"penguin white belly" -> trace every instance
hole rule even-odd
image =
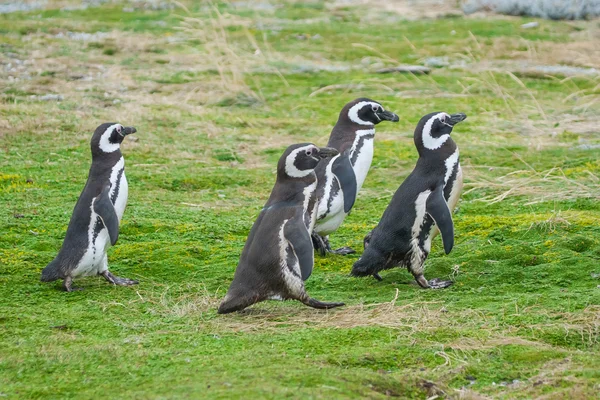
[[[117,216],[120,222],[124,213],[128,197],[128,184],[124,170],[124,159],[122,156],[114,167],[113,167],[110,178],[111,186],[110,194],[111,200],[113,197],[116,190],[117,192],[117,197],[113,202]]]
[[[316,232],[322,236],[330,235],[329,234],[336,231],[343,222],[347,214],[344,211],[344,201],[342,192],[338,192],[338,194],[332,199],[330,208],[330,212],[322,219],[317,222],[314,228]]]
[[[102,224],[98,220],[98,215],[92,210],[91,220],[88,229],[88,246],[83,256],[76,267],[70,275],[74,278],[89,276],[95,276],[107,269],[106,251],[110,245],[110,240],[107,229],[103,227],[95,236],[95,230],[97,223]]]
[[[372,163],[373,156],[374,150],[374,138],[364,139],[362,147],[358,150],[359,152],[353,167],[356,178],[357,184],[357,194],[361,189],[369,170]]]
[[[120,181],[118,194],[116,199],[114,203],[115,210],[117,215],[120,223],[126,207],[128,196],[128,184],[124,171],[122,177]]]
[[[453,214],[463,189],[463,174],[460,165],[458,165],[457,175],[452,187],[450,195],[447,203],[450,210]]]
[[[457,175],[455,179],[447,202],[449,210],[453,214],[462,192],[463,186],[463,174],[460,165],[458,165]],[[429,247],[432,240],[439,234],[439,230],[436,225],[433,225],[432,230],[429,236]]]
[[[410,248],[410,255],[411,259],[410,263],[414,271],[418,273],[422,272],[423,264],[423,259],[426,257],[420,247],[419,238],[425,219],[426,213],[426,203],[431,192],[430,190],[426,190],[420,193],[415,201],[415,211],[416,213],[411,232]],[[430,230],[430,234],[426,239],[423,245],[425,251],[429,252],[430,250],[432,235]]]
[[[301,295],[304,290],[304,284],[301,275],[300,267],[298,262],[297,257],[293,257],[293,265],[288,265],[288,251],[296,252],[295,251],[290,243],[285,237],[284,232],[285,226],[289,220],[286,219],[281,225],[279,232],[279,252],[281,271],[286,285],[289,292],[294,295]],[[277,300],[281,298],[280,294],[275,293],[268,297]]]

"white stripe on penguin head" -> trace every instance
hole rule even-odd
[[[291,177],[296,178],[304,177],[310,174],[314,170],[312,169],[300,170],[295,166],[295,162],[296,158],[301,151],[305,151],[311,149],[316,149],[316,146],[312,145],[307,145],[309,146],[304,146],[294,150],[286,157],[285,167],[285,171],[287,175]],[[311,157],[313,158],[317,159],[319,158]]]
[[[358,113],[364,106],[369,105],[372,107],[375,107],[375,109],[381,108],[383,111],[383,107],[379,104],[374,102],[361,101],[350,108],[348,112],[348,116],[351,121],[360,125],[373,125],[372,122],[365,121],[359,118]]]
[[[113,130],[118,127],[122,127],[120,128],[123,129],[122,125],[118,124],[114,124],[109,126],[102,135],[99,142],[99,146],[102,151],[106,153],[110,153],[115,151],[120,148],[120,143],[111,143],[109,140]]]
[[[422,139],[424,147],[430,150],[435,150],[439,148],[447,141],[450,136],[449,134],[445,134],[437,138],[431,137],[431,130],[434,122],[444,117],[451,118],[447,113],[438,113],[429,119],[426,123],[423,128],[422,135]]]

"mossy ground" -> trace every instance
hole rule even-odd
[[[82,10],[55,9],[0,15],[0,205],[0,398],[430,398],[595,398],[600,390],[600,274],[599,179],[598,77],[537,76],[509,69],[521,61],[598,67],[599,22],[540,22],[539,29],[523,30],[519,26],[530,19],[485,16],[406,20],[400,15],[376,7],[278,1],[249,8],[249,3],[183,3],[185,8],[153,9],[140,3],[111,3]],[[373,227],[416,159],[411,130],[422,115],[433,111],[464,112],[470,117],[455,129],[467,185],[455,217],[456,243],[451,255],[444,255],[438,238],[425,270],[428,277],[452,278],[456,285],[441,291],[420,290],[405,270],[385,271],[383,282],[347,276],[358,255],[318,257],[306,289],[317,299],[347,302],[347,307],[327,312],[308,309],[298,303],[262,303],[243,314],[216,316],[216,306],[230,283],[246,236],[274,181],[274,165],[287,144],[310,141],[323,146],[341,106],[357,96],[372,97],[400,115],[402,121],[378,126],[374,164],[351,215],[330,241],[361,249],[363,236]],[[60,248],[71,212],[87,176],[90,160],[89,139],[94,127],[110,120],[137,127],[138,133],[123,144],[130,194],[117,245],[108,252],[112,272],[142,281],[138,287],[113,287],[94,277],[78,282],[86,290],[67,294],[58,290],[59,284],[40,284],[39,273]],[[420,63],[431,56],[446,57],[459,68],[441,67],[428,76],[382,75],[371,70],[399,63]],[[63,95],[62,101],[41,101],[48,93]]]

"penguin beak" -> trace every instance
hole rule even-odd
[[[319,157],[323,159],[326,158],[338,155],[339,153],[339,151],[333,148],[325,147],[321,147],[319,150]]]
[[[376,114],[379,119],[393,122],[398,122],[399,120],[399,118],[397,114],[388,111],[385,111],[381,112],[377,112]]]
[[[124,127],[122,132],[124,136],[137,132],[136,128],[134,127]]]
[[[462,113],[456,113],[458,114],[454,114],[450,115],[450,119],[448,123],[449,125],[453,126],[458,123],[466,119],[467,118],[466,114]]]

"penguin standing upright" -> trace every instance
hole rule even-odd
[[[41,280],[47,282],[63,279],[63,288],[69,292],[73,290],[72,279],[85,276],[101,275],[109,282],[115,285],[137,285],[138,281],[117,277],[109,272],[106,252],[108,247],[116,243],[119,231],[119,224],[126,206],[128,194],[128,185],[124,171],[124,159],[120,150],[120,145],[126,135],[136,132],[136,128],[123,126],[117,123],[104,123],[95,130],[91,140],[92,163],[86,184],[74,208],[64,241],[58,254],[42,271]]]
[[[442,112],[435,112],[421,118],[414,133],[414,142],[420,155],[415,168],[397,190],[378,224],[365,239],[365,251],[358,261],[354,264],[351,273],[355,276],[366,276],[371,275],[380,280],[379,271],[392,268],[399,265],[407,267],[422,288],[444,288],[450,286],[453,282],[434,279],[428,281],[423,274],[425,261],[430,251],[432,239],[440,230],[446,255],[451,251],[454,243],[454,233],[452,213],[459,199],[463,183],[462,172],[459,162],[459,153],[457,145],[450,136],[454,126],[465,119],[466,115],[461,113],[452,115]]]
[[[317,196],[319,200],[317,219],[313,236],[313,242],[315,247],[323,256],[328,252],[339,254],[352,254],[354,250],[348,247],[332,250],[329,243],[328,236],[339,228],[350,211],[363,184],[372,163],[375,131],[375,126],[382,121],[398,122],[400,118],[395,114],[385,110],[380,103],[366,98],[359,98],[343,106],[337,122],[333,129],[327,146],[338,150],[340,154],[332,157],[319,164],[316,169],[318,181]]]
[[[250,232],[239,261],[233,280],[225,297],[218,309],[218,313],[223,314],[241,310],[255,303],[269,299],[283,300],[294,299],[314,308],[327,309],[343,305],[343,303],[324,303],[309,297],[305,290],[304,282],[311,274],[314,261],[314,252],[311,240],[311,235],[314,225],[317,207],[316,198],[317,179],[314,169],[322,159],[337,154],[335,149],[317,147],[309,142],[288,147],[278,162],[276,182],[269,199],[259,215]]]

